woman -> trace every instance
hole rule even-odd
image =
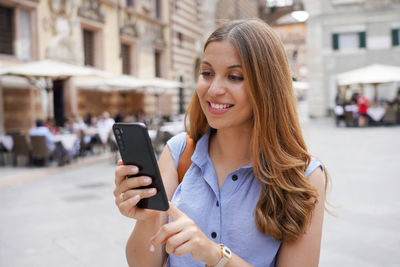
[[[134,189],[151,183],[150,178],[125,179],[126,175],[138,173],[136,166],[119,166],[116,170],[116,187],[114,191],[117,205],[123,215],[136,219],[136,224],[127,244],[126,251],[128,262],[131,266],[161,266],[167,257],[167,266],[318,266],[324,208],[326,177],[319,162],[311,157],[306,148],[297,117],[291,79],[284,48],[272,29],[260,20],[252,19],[231,22],[218,28],[206,41],[196,90],[186,114],[189,118],[190,126],[187,131],[196,143],[191,165],[179,185],[177,170],[179,158],[186,145],[186,133],[180,134],[169,140],[159,160],[159,164],[167,194],[172,203],[167,213],[136,208],[138,200],[155,195],[155,190]]]

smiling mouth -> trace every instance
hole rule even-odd
[[[223,110],[228,109],[234,106],[233,104],[217,104],[209,102],[208,102],[211,107],[212,108],[218,110]]]

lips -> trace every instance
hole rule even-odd
[[[208,102],[208,106],[210,113],[215,114],[222,114],[226,112],[235,105],[231,104],[216,103]]]

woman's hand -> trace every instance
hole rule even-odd
[[[155,235],[149,240],[153,247],[159,247],[160,245],[165,244],[165,249],[168,254],[175,254],[180,257],[190,253],[195,260],[203,262],[211,266],[217,264],[221,257],[221,251],[220,246],[208,238],[197,226],[191,219],[172,204],[170,202],[170,207],[167,213],[171,218],[172,222],[163,225]]]
[[[148,198],[155,195],[157,192],[155,188],[137,189],[138,187],[150,185],[152,181],[150,177],[142,176],[127,179],[126,177],[129,175],[133,175],[138,174],[139,170],[136,166],[130,165],[123,165],[122,161],[120,160],[116,169],[115,174],[115,184],[116,186],[114,190],[115,202],[121,213],[126,216],[138,220],[145,220],[158,214],[159,214],[159,211],[145,209],[141,209],[136,206],[140,199],[144,198]]]

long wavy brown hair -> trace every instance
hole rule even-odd
[[[286,54],[281,41],[269,26],[260,20],[256,19],[232,21],[221,26],[212,33],[204,45],[204,51],[210,42],[226,40],[232,43],[237,50],[242,64],[243,74],[249,85],[250,104],[253,108],[251,146],[252,150],[253,172],[261,184],[260,196],[254,212],[255,220],[258,229],[261,233],[268,234],[277,240],[288,242],[293,241],[307,231],[318,196],[317,190],[310,184],[309,179],[305,175],[305,171],[309,164],[311,157],[307,150],[298,120],[296,108],[296,102],[292,86],[292,82]],[[189,116],[189,128],[185,129],[196,142],[210,127],[200,105],[198,97],[195,92],[185,115],[185,122]],[[327,183],[327,177],[325,172],[325,186]]]

